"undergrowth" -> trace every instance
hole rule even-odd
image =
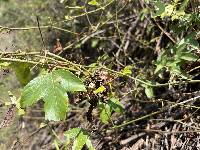
[[[8,127],[14,115],[20,115],[23,119],[27,114],[27,110],[32,110],[37,103],[42,110],[44,118],[36,132],[36,133],[45,128],[50,128],[52,137],[51,142],[52,149],[66,149],[71,148],[77,150],[87,147],[89,149],[118,149],[128,146],[133,148],[136,138],[130,140],[124,140],[138,132],[145,133],[164,134],[168,132],[172,134],[174,129],[165,122],[172,122],[182,124],[187,124],[187,120],[193,115],[198,117],[199,104],[197,100],[199,99],[198,90],[200,81],[198,72],[199,68],[199,40],[200,34],[199,30],[200,18],[198,1],[192,1],[186,0],[182,1],[176,0],[167,2],[146,0],[142,1],[117,1],[113,0],[105,1],[96,0],[86,1],[76,1],[70,2],[63,0],[57,2],[38,1],[36,4],[30,1],[24,2],[21,9],[13,10],[11,6],[7,10],[3,10],[0,15],[7,18],[0,27],[0,33],[5,34],[27,32],[22,39],[28,42],[23,48],[12,51],[6,49],[0,51],[0,68],[5,74],[9,74],[8,70],[14,73],[20,85],[20,96],[9,91],[9,100],[1,104],[1,107],[8,106],[8,110],[0,126],[0,128]],[[66,125],[60,136],[54,129],[54,124],[69,123],[70,117],[77,123],[73,125]],[[11,12],[36,11],[33,19],[26,16],[13,16]],[[27,139],[17,139],[12,147],[23,147]],[[198,133],[200,128],[195,126],[189,125],[188,131],[182,126],[183,131],[194,132]],[[34,37],[40,41],[33,41],[34,45],[30,46]],[[151,146],[145,148],[160,148],[158,143],[156,147]],[[159,126],[158,122],[162,120],[164,126]],[[16,19],[15,25],[9,23]],[[0,2],[6,6],[9,2]],[[19,6],[18,2],[10,1]],[[145,147],[145,143],[138,147]],[[44,11],[49,5],[49,10]],[[36,24],[32,24],[32,19]]]

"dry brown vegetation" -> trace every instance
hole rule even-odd
[[[196,0],[171,1],[127,0],[119,1],[113,0],[71,1],[59,0],[39,1],[23,0],[5,0],[0,2],[0,85],[1,91],[0,98],[1,102],[0,106],[1,110],[0,118],[1,122],[0,129],[0,149],[71,149],[74,142],[67,144],[67,139],[64,133],[73,128],[81,128],[88,134],[95,149],[129,150],[144,149],[164,149],[168,150],[179,149],[200,149],[199,104],[200,95],[199,88],[199,50],[200,1]],[[31,80],[59,69],[69,70],[83,81],[86,91],[80,90],[68,94],[70,109],[67,113],[66,119],[57,121],[45,120],[46,111],[44,107],[44,102],[40,101],[25,109],[25,114],[19,117],[18,112],[22,111],[18,103],[13,103],[13,98],[20,99]],[[32,94],[37,93],[33,88]],[[82,148],[87,149],[86,145]]]

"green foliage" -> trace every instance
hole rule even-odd
[[[2,54],[1,57],[12,62],[0,62],[0,68],[5,68],[10,67],[14,71],[17,78],[23,87],[20,100],[15,103],[20,114],[24,113],[23,108],[31,106],[39,100],[43,100],[44,104],[45,119],[57,121],[66,119],[66,115],[69,110],[68,92],[85,91],[86,89],[81,80],[69,71],[59,69],[48,73],[46,71],[48,69],[57,68],[75,69],[89,85],[88,87],[87,98],[95,98],[99,100],[97,105],[101,122],[108,124],[112,122],[112,114],[125,112],[120,100],[112,97],[106,98],[116,89],[120,91],[118,95],[125,96],[129,94],[132,98],[140,100],[141,97],[154,98],[159,97],[159,92],[155,92],[157,87],[162,86],[173,86],[170,81],[172,80],[181,81],[181,80],[190,82],[192,77],[184,71],[185,67],[190,63],[197,61],[198,57],[196,53],[199,48],[197,36],[199,30],[200,16],[198,12],[193,11],[195,8],[189,0],[158,1],[144,0],[144,4],[133,1],[116,1],[112,0],[106,1],[95,0],[83,1],[74,1],[60,0],[59,2],[51,0],[47,1],[42,0],[33,2],[29,0],[27,2],[10,0],[11,1],[2,3],[6,6],[0,14],[0,18],[8,18],[1,21],[7,25],[1,27],[0,31],[7,30],[6,26],[16,27],[19,32],[21,27],[25,27],[21,33],[24,37],[19,39],[20,43],[25,43],[25,51],[34,48],[41,49],[41,41],[35,16],[39,14],[41,27],[45,43],[51,42],[53,48],[57,47],[53,42],[45,37],[59,38],[67,56],[62,53],[57,55],[50,53],[41,57],[33,54],[25,56],[20,53],[8,54]],[[72,150],[82,149],[86,144],[89,149],[94,149],[90,141],[88,133],[84,130],[79,128],[74,128],[65,132],[68,142],[67,149],[72,142],[73,144]],[[46,68],[44,73],[32,80],[31,62],[38,67]],[[157,75],[166,74],[167,77],[161,85]],[[59,149],[60,144],[57,138],[54,142],[54,146]],[[84,94],[77,97],[82,100],[86,98]],[[77,107],[83,107],[89,102],[84,101],[83,105]],[[156,56],[155,53],[158,54],[157,60],[153,63]],[[156,66],[155,70],[152,70],[154,63]],[[138,101],[134,102],[142,107]],[[56,32],[52,36],[50,32]],[[100,74],[105,70],[106,74]],[[132,7],[140,5],[142,7]],[[17,17],[12,17],[14,13]],[[121,86],[125,86],[122,91]],[[21,63],[26,61],[30,63]],[[64,59],[69,56],[68,60]],[[47,44],[47,48],[51,46]]]
[[[64,134],[67,138],[68,141],[72,139],[73,141],[73,143],[72,150],[82,150],[83,146],[86,144],[89,150],[94,150],[94,147],[93,147],[89,136],[87,132],[84,130],[80,128],[73,128],[69,130],[64,133]],[[68,143],[70,143],[69,141]]]
[[[122,74],[127,75],[131,75],[132,74],[132,70],[133,66],[129,65],[127,66],[123,69],[121,71]]]
[[[154,73],[158,73],[164,68],[172,74],[175,74],[183,77],[184,78],[188,78],[188,76],[182,69],[181,71],[181,66],[188,61],[196,61],[198,58],[199,57],[192,52],[200,47],[199,46],[198,42],[195,39],[196,34],[195,33],[191,33],[180,41],[177,45],[173,46],[170,51],[165,50],[161,53],[157,59],[156,63],[156,68],[154,72]]]
[[[23,86],[24,86],[32,79],[32,75],[30,69],[30,65],[25,63],[12,63],[12,67],[15,73],[18,80],[21,84]]]
[[[152,87],[151,86],[143,85],[143,86],[145,89],[145,93],[148,98],[153,98],[154,96],[154,92]]]
[[[2,62],[1,64],[0,62],[0,69],[5,68],[10,68],[8,67],[12,68],[15,73],[16,76],[18,80],[22,86],[26,85],[32,78],[32,74],[30,70],[30,65],[26,63],[15,63],[17,62],[10,63],[6,62]]]
[[[56,150],[60,150],[58,141],[56,140],[54,140],[54,143]]]
[[[90,5],[97,6],[101,5],[95,0],[91,0],[91,1],[87,3]]]
[[[94,93],[94,94],[101,93],[107,89],[103,86],[101,86],[95,90]]]
[[[165,7],[164,3],[160,2],[162,1],[158,1],[155,3],[156,9],[155,7],[156,12],[153,16],[155,17],[160,16],[165,12]]]
[[[4,62],[0,62],[0,69],[7,67],[12,63]]]
[[[169,4],[166,4],[160,1],[158,1],[155,3],[156,9],[156,13],[152,15],[154,16],[152,17],[158,17],[158,16],[162,18],[162,19],[166,17],[171,17],[171,19],[172,21],[176,19],[182,19],[185,14],[184,9],[185,5],[187,5],[187,3],[186,1],[184,6],[183,4],[182,6],[178,11],[177,9],[178,1],[175,1]]]
[[[98,106],[100,113],[100,118],[103,123],[108,123],[110,119],[111,113],[111,109],[109,105],[105,103],[99,101]]]
[[[187,7],[189,0],[185,0],[181,3],[179,11],[180,10],[181,11],[185,11],[186,6]]]
[[[122,113],[123,111],[123,106],[118,99],[114,98],[110,98],[107,103],[106,103],[99,101],[98,106],[100,113],[100,118],[103,123],[108,123],[111,117],[111,114],[113,111],[118,113]]]
[[[55,70],[47,74],[37,77],[28,83],[24,88],[22,92],[21,101],[21,105],[23,108],[29,106],[33,105],[36,102],[41,99],[45,102],[44,103],[45,118],[49,120],[53,120],[57,121],[60,120],[64,120],[66,117],[66,112],[69,110],[68,97],[66,93],[67,92],[81,91],[85,91],[85,87],[80,79],[78,78],[70,72],[65,70]]]

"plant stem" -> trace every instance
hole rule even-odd
[[[62,69],[66,69],[77,72],[78,71],[82,72],[86,75],[91,75],[92,73],[88,71],[89,70],[85,68],[91,68],[91,66],[86,66],[79,64],[74,63],[66,59],[52,53],[48,52],[47,51],[47,56],[42,56],[38,54],[42,54],[39,52],[28,52],[30,53],[22,52],[0,52],[0,61],[12,62],[27,63],[36,65],[40,65],[42,67],[48,67],[48,65],[54,65],[52,66],[58,68]],[[99,67],[110,72],[115,74],[119,76],[125,76],[141,84],[145,84],[146,86],[155,87],[163,87],[171,85],[180,85],[188,83],[199,83],[200,81],[200,80],[194,80],[180,81],[168,83],[161,84],[159,83],[153,84],[137,78],[130,75],[125,74],[122,72],[113,70],[107,67],[100,64]],[[26,56],[30,56],[34,57],[30,60],[18,58],[16,57],[21,57],[23,56],[28,57]],[[41,58],[45,59],[45,60],[44,62],[40,61],[40,60]],[[40,58],[40,59],[36,60],[32,60],[35,58]],[[45,61],[49,59],[50,62]],[[70,64],[73,67],[69,67]]]

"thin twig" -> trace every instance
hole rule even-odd
[[[8,27],[0,26],[0,31],[5,30],[31,30],[38,29],[38,27],[37,26],[23,27]],[[47,25],[45,26],[40,26],[41,29],[46,29],[50,28],[62,31],[73,34],[77,35],[78,33],[65,29],[57,27],[58,26],[51,26]]]
[[[42,42],[44,50],[46,50],[46,46],[44,40],[40,26],[39,19],[38,15],[36,18],[37,19],[37,23],[40,35]]]
[[[155,23],[162,32],[175,44],[177,42],[173,39],[175,38],[171,38],[173,37],[169,34],[171,33],[169,33],[162,28],[159,23],[155,20],[154,19]]]
[[[120,125],[113,126],[112,129],[119,128],[123,127],[138,121],[143,120],[158,114],[162,113],[170,108],[173,108],[186,103],[196,100],[200,98],[200,96],[196,96],[196,97],[189,99],[179,103],[177,103],[171,106],[167,106],[167,107],[161,109],[161,110],[154,112],[150,114],[148,114],[144,116],[138,118],[130,121],[128,121]]]
[[[0,60],[3,61],[8,62],[12,62],[27,63],[41,66],[42,67],[46,67],[51,66],[62,69],[67,69],[73,71],[79,71],[88,74],[92,74],[86,69],[88,68],[92,68],[92,66],[86,66],[79,64],[74,63],[66,59],[52,53],[48,52],[47,51],[47,56],[39,56],[37,52],[27,53],[22,52],[22,53],[11,52],[7,53],[3,52],[0,52]],[[128,75],[120,71],[116,71],[109,68],[100,64],[99,68],[106,70],[119,76],[125,76],[133,80],[142,84],[144,84],[151,87],[163,87],[171,85],[177,85],[189,83],[199,83],[200,81],[200,80],[190,80],[173,82],[169,83],[159,84],[160,83],[153,84],[145,81],[136,77],[134,77],[130,75]],[[17,58],[17,56],[29,56],[27,55],[31,55],[33,58],[22,59],[21,58]],[[44,62],[39,60],[36,60],[32,59],[35,57],[35,58],[40,57],[38,58],[43,57],[45,58],[45,60]],[[70,65],[74,67],[74,68],[69,67],[68,65]],[[45,61],[47,60],[50,60],[50,63],[49,61]],[[11,56],[15,56],[14,58]],[[59,60],[61,61],[58,61]]]

